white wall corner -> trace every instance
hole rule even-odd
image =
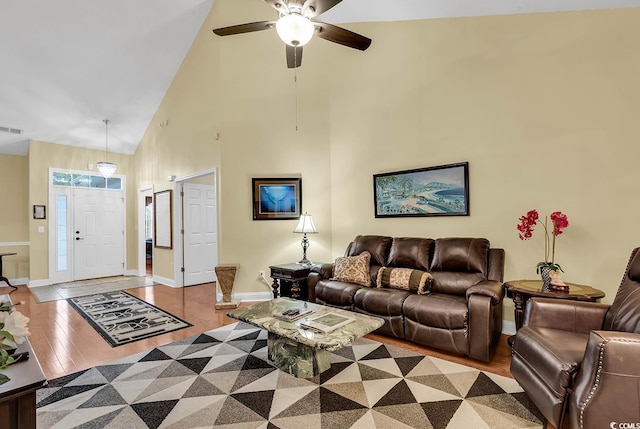
[[[506,335],[515,335],[516,331],[516,329],[515,322],[511,321],[504,321],[503,319],[503,322],[502,333]]]

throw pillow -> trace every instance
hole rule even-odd
[[[333,280],[359,284],[365,286],[371,286],[371,281],[369,269],[371,254],[367,251],[363,251],[359,256],[340,257],[335,260]]]
[[[423,295],[430,294],[433,278],[431,274],[424,271],[405,268],[397,268],[381,267],[378,272],[377,279],[377,286],[380,288],[392,288],[410,291]]]

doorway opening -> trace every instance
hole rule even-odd
[[[176,286],[187,286],[216,282],[215,267],[218,263],[218,224],[217,183],[216,170],[212,169],[181,178],[176,179],[175,188],[175,193],[178,197],[174,209],[174,217],[176,221],[174,225],[175,241],[175,278]]]
[[[138,265],[137,276],[153,277],[154,243],[154,228],[153,221],[154,217],[153,194],[153,185],[138,188]]]

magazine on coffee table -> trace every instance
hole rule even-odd
[[[299,325],[304,328],[318,331],[322,333],[327,333],[333,331],[354,321],[356,319],[333,312],[329,312],[312,318],[308,318]]]

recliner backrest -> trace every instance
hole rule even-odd
[[[488,257],[490,245],[489,240],[482,238],[443,238],[435,240],[434,253],[430,271],[434,279],[432,290],[435,292],[464,295],[469,287],[487,279],[488,265]]]
[[[607,313],[604,324],[604,330],[617,331],[640,334],[640,255],[639,248],[635,248],[632,252],[620,286],[613,303]]]
[[[393,238],[390,249],[389,255],[385,265],[389,267],[408,268],[426,271],[430,270],[431,257],[434,241],[434,239],[426,238],[402,237],[400,238]]]

